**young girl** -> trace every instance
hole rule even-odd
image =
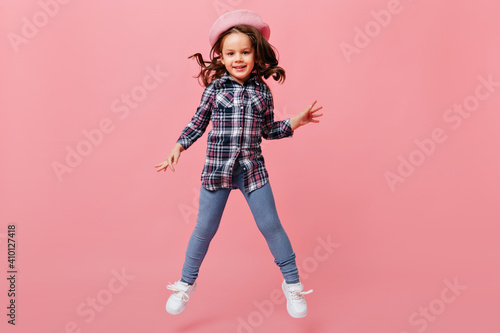
[[[273,98],[269,88],[262,78],[272,77],[281,83],[285,80],[285,71],[279,66],[273,48],[268,42],[270,30],[257,13],[247,10],[234,10],[219,17],[210,30],[209,39],[211,44],[210,61],[204,61],[202,55],[198,53],[189,58],[195,58],[201,67],[199,76],[205,86],[200,105],[189,123],[184,129],[165,162],[156,165],[157,171],[175,170],[173,165],[178,163],[181,152],[189,148],[204,132],[210,120],[214,126],[208,135],[207,154],[201,177],[202,182],[197,222],[188,244],[180,281],[167,285],[168,289],[173,291],[166,304],[166,310],[172,314],[179,314],[184,310],[190,297],[195,290],[199,269],[206,254],[210,243],[217,230],[231,189],[239,189],[244,195],[259,229],[265,238],[272,254],[284,278],[282,288],[287,300],[287,310],[292,317],[301,318],[307,315],[307,305],[303,295],[311,292],[303,292],[303,286],[300,282],[294,253],[289,239],[280,222],[260,147],[262,137],[269,140],[291,137],[296,129],[311,122],[320,122],[316,118],[322,115],[317,113],[322,107],[314,108],[315,102],[297,115],[282,121],[274,121],[273,108]]]

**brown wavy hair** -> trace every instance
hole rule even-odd
[[[285,80],[285,70],[279,66],[274,47],[264,38],[256,28],[246,25],[236,25],[221,34],[209,53],[210,61],[205,61],[199,52],[190,56],[189,59],[194,58],[201,67],[200,72],[197,77],[203,84],[206,88],[212,82],[218,79],[224,75],[226,71],[225,65],[221,63],[220,55],[222,52],[222,44],[225,37],[232,33],[238,32],[246,34],[250,39],[255,55],[255,64],[252,72],[256,74],[260,80],[263,76],[266,80],[271,76],[277,81],[282,84]]]

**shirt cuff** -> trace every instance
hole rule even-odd
[[[183,150],[187,150],[190,146],[192,144],[191,140],[190,140],[186,138],[180,138],[177,140],[177,144],[178,143],[185,149]]]
[[[285,129],[284,134],[285,132],[285,137],[293,137],[294,131],[292,130],[290,118],[284,120]]]

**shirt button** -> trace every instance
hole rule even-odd
[[[241,105],[241,109],[244,109],[243,105],[242,107]]]
[[[240,151],[240,148],[237,148],[237,151]]]
[[[242,130],[242,127],[238,128],[241,130]]]

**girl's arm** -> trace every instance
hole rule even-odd
[[[213,83],[206,87],[203,93],[200,104],[195,114],[191,120],[188,124],[183,130],[180,136],[177,141],[184,149],[188,149],[192,144],[202,136],[206,129],[210,121],[212,110],[215,103],[215,88]]]
[[[155,166],[158,171],[166,171],[168,167],[175,172],[173,165],[178,163],[181,152],[187,149],[198,139],[203,135],[210,121],[211,113],[213,108],[215,95],[214,85],[210,84],[205,90],[202,96],[200,104],[191,120],[183,130],[172,150],[165,161]]]
[[[282,139],[280,138],[291,137],[293,134],[293,130],[290,123],[290,119],[283,120],[279,121],[274,121],[274,106],[273,97],[269,89],[265,98],[266,100],[266,110],[263,115],[262,136],[264,139],[269,140]]]
[[[290,124],[292,128],[292,130],[294,130],[301,126],[305,125],[312,122],[313,123],[317,123],[320,121],[316,119],[324,114],[319,114],[315,113],[321,109],[322,109],[322,106],[318,107],[319,108],[314,109],[314,105],[315,105],[317,101],[314,101],[310,106],[306,108],[296,115],[290,118]]]

